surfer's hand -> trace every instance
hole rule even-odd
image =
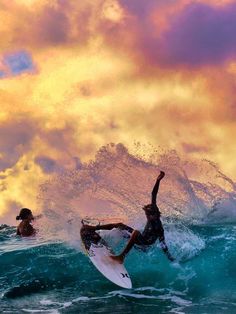
[[[175,261],[175,257],[174,259],[171,254],[170,254],[168,250],[166,253],[168,259],[172,262],[173,262]]]
[[[165,173],[164,171],[160,171],[160,173],[158,177],[157,176],[157,180],[161,180],[163,177],[164,179]]]

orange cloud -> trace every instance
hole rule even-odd
[[[234,96],[236,71],[233,59],[223,64],[197,66],[193,68],[180,64],[170,67],[163,67],[162,63],[154,62],[145,55],[141,42],[149,36],[141,28],[148,23],[155,26],[154,35],[158,38],[170,26],[169,18],[181,13],[189,2],[183,1],[177,3],[158,1],[149,1],[155,6],[153,11],[145,1],[137,7],[127,7],[123,1],[85,1],[81,2],[67,1],[3,1],[0,10],[0,16],[5,22],[0,32],[1,37],[0,46],[3,54],[24,50],[31,56],[36,69],[33,73],[23,72],[19,75],[2,77],[0,81],[0,100],[1,104],[0,117],[0,142],[1,192],[1,215],[7,215],[7,210],[13,212],[19,205],[37,208],[36,198],[39,184],[59,171],[78,169],[81,163],[92,158],[101,146],[111,142],[121,142],[132,151],[135,151],[133,143],[137,141],[176,150],[190,158],[208,158],[218,162],[227,173],[236,174],[236,168],[234,160],[235,148],[232,136],[235,131],[235,113]]]

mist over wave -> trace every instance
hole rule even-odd
[[[139,144],[137,144],[136,154],[130,154],[123,144],[109,144],[98,151],[94,161],[84,164],[80,163],[78,169],[57,174],[48,181],[41,185],[41,189],[38,197],[39,205],[54,226],[58,221],[59,226],[69,220],[78,222],[85,217],[93,218],[99,221],[123,221],[132,225],[140,227],[140,221],[144,220],[142,206],[150,202],[150,194],[160,169],[166,172],[166,176],[161,183],[157,201],[164,218],[175,218],[194,223],[206,223],[221,221],[232,221],[236,219],[236,183],[221,172],[217,165],[207,160],[182,160],[175,151],[154,150],[150,155],[143,155]]]

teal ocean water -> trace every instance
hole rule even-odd
[[[207,161],[191,162],[183,161],[172,152],[162,156],[140,157],[130,155],[123,146],[111,146],[101,150],[93,163],[82,165],[74,171],[59,173],[50,180],[42,184],[38,199],[44,217],[35,224],[39,234],[35,237],[22,239],[15,236],[16,228],[2,223],[0,229],[0,313],[180,313],[236,313],[236,205],[235,183],[227,177],[213,164]],[[176,257],[176,262],[170,263],[160,249],[157,242],[147,253],[132,249],[126,261],[126,267],[132,279],[134,289],[128,290],[120,288],[109,281],[98,272],[83,253],[79,236],[80,220],[86,216],[91,223],[117,221],[121,220],[141,230],[145,223],[145,218],[140,206],[149,202],[151,187],[160,168],[166,171],[166,177],[161,184],[158,202],[162,212],[162,218],[165,229],[166,241],[172,254]],[[126,241],[116,229],[102,234],[114,249],[118,252]]]
[[[170,264],[157,246],[145,254],[134,250],[127,259],[126,265],[132,279],[134,288],[130,290],[121,289],[110,282],[100,274],[96,270],[83,253],[63,242],[46,242],[36,239],[26,240],[16,239],[14,228],[1,226],[1,264],[0,273],[1,313],[81,313],[85,311],[89,313],[185,313],[236,313],[236,225],[215,225],[213,226],[189,226],[187,235],[185,227],[178,235],[178,242],[187,237],[179,251],[170,245],[175,255],[180,257],[180,262]]]

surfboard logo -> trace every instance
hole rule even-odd
[[[123,279],[124,278],[130,278],[128,274],[126,273],[121,273]]]

